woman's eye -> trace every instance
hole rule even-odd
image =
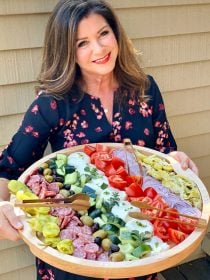
[[[100,35],[102,36],[106,36],[109,32],[108,30],[104,30],[103,33],[102,31]]]
[[[80,48],[85,46],[86,44],[87,46],[87,41],[82,41],[78,43],[77,47]]]

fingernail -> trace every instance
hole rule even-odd
[[[21,229],[23,226],[24,225],[20,222],[17,222],[15,226],[16,226],[17,229]]]

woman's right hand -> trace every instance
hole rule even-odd
[[[0,239],[6,239],[14,241],[21,239],[18,231],[19,230],[23,228],[23,225],[18,217],[15,215],[14,208],[10,202],[6,201],[1,201],[0,204]]]

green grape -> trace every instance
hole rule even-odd
[[[69,255],[73,254],[74,250],[73,244],[72,240],[66,239],[62,240],[57,244],[57,248],[58,250],[59,251],[66,254],[71,254]]]

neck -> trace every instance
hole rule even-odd
[[[106,76],[97,76],[99,77],[87,76],[83,77],[83,88],[86,92],[95,96],[100,97],[105,94],[111,92],[113,93],[117,88],[117,83],[115,79],[113,74],[110,74]]]

